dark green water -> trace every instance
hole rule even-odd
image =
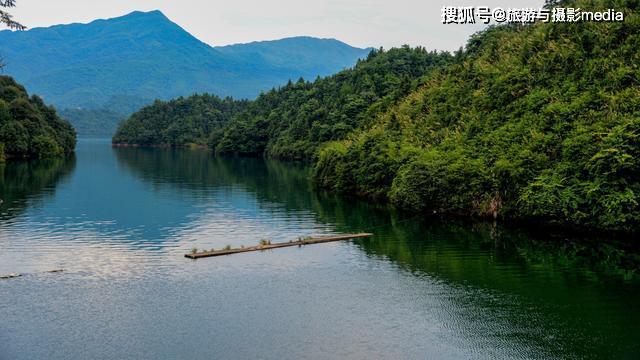
[[[10,163],[0,169],[0,274],[21,273],[21,277],[0,281],[0,359],[169,359],[228,358],[307,359],[542,358],[640,358],[640,283],[636,270],[639,258],[617,246],[572,241],[495,225],[416,217],[373,204],[314,191],[307,180],[308,170],[299,165],[254,159],[220,159],[204,151],[156,149],[112,149],[106,140],[81,140],[74,159],[27,163]],[[256,244],[260,237],[282,242],[311,234],[372,231],[374,238],[193,261],[181,256],[193,247],[205,248]],[[66,270],[60,273],[46,272],[58,268]]]

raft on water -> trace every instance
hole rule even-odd
[[[15,273],[9,273],[11,274],[1,275],[0,276],[0,280],[15,278],[22,276],[21,274]]]
[[[220,256],[246,252],[270,250],[280,248],[294,246],[299,246],[338,241],[374,236],[372,233],[359,233],[357,234],[349,234],[321,237],[313,237],[287,242],[270,244],[272,243],[263,244],[255,246],[230,249],[216,250],[212,251],[196,252],[185,254],[185,257],[193,259],[208,257]]]

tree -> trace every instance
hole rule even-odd
[[[532,220],[593,230],[637,233],[640,229],[640,121],[640,100],[637,95],[639,73],[634,71],[640,49],[637,45],[638,0],[624,0],[615,6],[630,14],[623,23],[593,22],[580,27],[568,27],[560,23],[539,23],[516,27],[509,25],[491,27],[472,37],[455,62],[426,75],[424,82],[380,114],[364,117],[365,125],[355,129],[348,137],[321,146],[316,156],[313,177],[320,186],[333,190],[388,200],[401,207],[413,210],[495,218]],[[603,0],[553,0],[545,3],[576,8],[606,8],[610,2]],[[350,106],[340,110],[349,117]]]
[[[13,20],[13,16],[4,10],[0,9],[0,23],[2,23],[9,27],[9,28],[19,30],[23,30],[27,27]],[[15,7],[15,0],[0,0],[0,8],[6,8]]]
[[[29,96],[25,88],[7,76],[0,76],[0,143],[3,150],[0,154],[0,162],[3,157],[10,158],[38,158],[63,156],[72,153],[76,143],[75,132],[70,124],[58,116],[54,108],[48,106],[36,95]]]
[[[11,29],[23,30],[27,27],[13,20],[13,16],[6,11],[1,8],[6,8],[15,7],[15,0],[0,0],[0,24],[4,24]],[[0,69],[4,68],[5,65],[3,60],[0,56]]]

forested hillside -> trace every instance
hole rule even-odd
[[[465,49],[454,56],[407,48],[377,51],[351,69],[311,83],[301,80],[263,94],[227,120],[225,127],[187,139],[207,142],[219,153],[254,155],[314,161],[314,178],[321,187],[390,201],[401,207],[415,210],[477,216],[527,219],[604,230],[637,231],[640,226],[640,25],[637,13],[638,1],[579,0],[562,2],[562,6],[601,11],[612,7],[625,12],[625,22],[541,23],[492,27],[471,37]],[[141,128],[132,133],[131,142],[149,143]],[[160,128],[172,126],[165,122]]]
[[[587,9],[624,9],[625,22],[539,23],[529,26],[497,26],[474,36],[468,43],[464,60],[431,74],[423,85],[378,119],[365,131],[355,133],[347,140],[329,144],[322,149],[315,167],[315,178],[323,187],[388,199],[405,208],[464,214],[538,219],[593,228],[629,231],[637,231],[640,226],[640,22],[637,12],[638,1],[565,1],[565,6]]]
[[[310,82],[300,80],[262,95],[249,105],[248,109],[237,116],[226,128],[222,136],[212,136],[209,145],[220,153],[255,155],[265,154],[269,156],[285,159],[310,160],[316,154],[318,145],[328,141],[345,138],[349,133],[370,121],[417,85],[417,79],[433,68],[450,62],[452,58],[448,53],[429,52],[421,48],[412,49],[405,47],[386,51],[378,50],[372,51],[366,60],[361,61],[352,69],[343,71],[333,76]]]
[[[162,145],[177,146],[191,144],[205,144],[212,133],[219,130],[238,112],[246,107],[248,100],[238,101],[228,98],[222,99],[214,95],[204,94],[184,98],[180,98],[166,102],[159,100],[135,113],[125,122],[120,125],[113,139],[113,143],[126,144],[151,145]]]
[[[69,123],[60,118],[53,107],[45,105],[41,98],[34,95],[29,97],[25,88],[14,81],[10,76],[0,76],[0,162],[8,158],[40,158],[64,155],[70,153],[74,150],[76,139],[74,130]]]
[[[169,111],[167,116],[163,115],[164,107],[172,103],[157,102],[154,106],[145,108],[123,123],[114,137],[114,142],[183,145],[190,143],[207,144],[220,153],[247,155],[266,155],[286,159],[311,160],[319,145],[330,140],[343,139],[354,129],[359,127],[407,94],[411,88],[417,86],[417,79],[433,68],[450,62],[452,58],[449,54],[430,52],[420,48],[414,49],[406,47],[387,51],[378,50],[372,51],[366,60],[359,61],[355,67],[326,78],[319,78],[312,82],[300,80],[262,94],[253,102],[239,102],[237,106],[232,106],[234,100],[224,99],[231,112],[223,113],[226,117],[214,120],[225,127],[201,127],[202,123],[181,118],[181,114]],[[199,102],[200,95],[178,100],[182,109],[188,109],[190,116],[209,117],[206,113],[191,106]]]

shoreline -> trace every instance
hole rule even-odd
[[[640,228],[633,231],[626,231],[596,228],[578,224],[564,223],[548,219],[524,218],[497,216],[481,216],[463,213],[441,212],[433,209],[417,211],[397,206],[387,199],[374,197],[359,193],[348,193],[332,190],[319,186],[317,188],[335,195],[356,198],[374,204],[381,204],[391,206],[400,211],[414,216],[437,217],[487,222],[533,230],[535,232],[550,232],[552,237],[593,238],[603,237],[613,240],[622,240],[625,244],[634,245],[633,238],[639,234]],[[207,145],[202,144],[184,145],[158,144],[112,143],[112,147],[157,148],[210,149]],[[223,153],[219,156],[230,157],[243,157],[269,159],[289,163],[298,162],[290,160],[271,157],[252,155],[235,155]],[[304,162],[312,166],[313,162]],[[316,184],[315,180],[311,178],[312,183]],[[568,232],[574,232],[569,237]]]
[[[136,148],[186,148],[209,149],[209,146],[204,144],[193,144],[183,145],[161,144],[148,144],[126,143],[117,143],[111,142],[111,147],[118,147],[129,148],[127,147]]]

